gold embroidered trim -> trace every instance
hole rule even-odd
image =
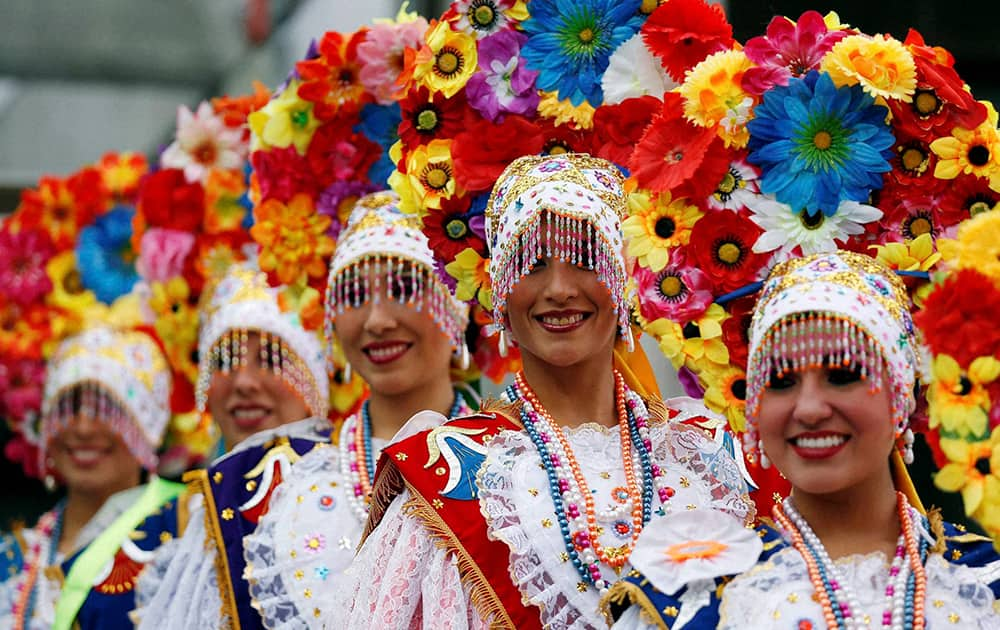
[[[205,525],[208,536],[205,541],[205,548],[210,549],[210,543],[214,542],[216,549],[215,567],[221,604],[220,613],[224,619],[228,617],[231,630],[240,630],[240,623],[235,600],[235,596],[229,570],[228,558],[225,552],[226,548],[217,519],[215,503],[208,477],[207,470],[200,469],[185,473],[182,478],[192,493],[200,493],[204,497]]]
[[[650,624],[654,624],[662,630],[669,630],[656,607],[639,586],[631,582],[619,581],[611,586],[606,595],[601,598],[599,606],[609,626],[613,625],[615,621],[610,613],[612,605],[630,604],[639,606],[643,620]]]

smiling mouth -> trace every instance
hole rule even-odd
[[[230,415],[238,426],[245,429],[255,427],[262,423],[271,413],[270,409],[255,406],[253,407],[238,407],[231,410]]]
[[[570,313],[556,313],[539,315],[535,318],[541,325],[545,329],[552,332],[567,332],[578,328],[589,317],[589,313],[577,312]]]
[[[108,454],[110,449],[91,447],[85,448],[68,448],[67,450],[70,457],[75,466],[80,467],[91,467],[97,464]]]
[[[362,350],[373,364],[380,365],[386,364],[396,360],[406,353],[410,349],[410,344],[404,343],[393,343],[389,344],[370,345]]]
[[[831,433],[822,434],[802,435],[794,437],[788,440],[796,454],[805,459],[825,459],[838,453],[850,439],[850,435]]]

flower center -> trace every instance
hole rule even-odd
[[[923,172],[921,167],[926,166],[926,161],[928,157],[925,151],[918,147],[911,146],[904,149],[900,156],[900,159],[903,169],[909,172]]]
[[[809,214],[808,210],[803,210],[800,214],[800,221],[805,228],[809,230],[815,230],[821,227],[825,220],[825,215],[821,212],[817,212],[814,214]]]
[[[739,244],[727,240],[716,247],[716,256],[719,261],[731,266],[736,265],[742,257],[743,251]]]
[[[585,44],[590,44],[594,39],[594,31],[588,27],[583,29],[579,32],[578,37],[581,42]]]
[[[445,226],[445,230],[449,238],[453,240],[459,240],[466,236],[468,229],[466,224],[461,218],[453,218],[447,222]]]
[[[644,15],[648,15],[652,13],[659,5],[659,0],[642,0],[640,5],[639,12]]]
[[[196,162],[203,164],[214,164],[217,157],[217,148],[214,142],[207,140],[195,147],[191,153]]]
[[[663,161],[669,164],[678,164],[683,161],[684,155],[683,149],[679,147],[667,152],[664,156]]]
[[[969,394],[972,390],[973,386],[971,381],[966,375],[962,375],[959,380],[958,385],[958,391],[955,393],[960,396],[965,396]]]
[[[723,195],[729,195],[737,188],[738,180],[731,171],[726,173],[717,188],[717,192]]]
[[[472,8],[470,12],[470,20],[477,28],[486,29],[490,27],[495,23],[496,17],[496,12],[494,7],[489,4],[482,4]]]
[[[672,275],[666,275],[660,282],[659,288],[662,295],[667,298],[675,298],[681,295],[684,289],[684,286],[679,277]]]
[[[661,217],[656,220],[654,230],[655,234],[660,238],[665,240],[671,238],[674,234],[676,230],[676,225],[673,219],[669,217]]]
[[[975,466],[976,470],[980,473],[985,476],[991,473],[990,459],[986,457],[982,457],[976,460]]]
[[[62,283],[63,288],[68,294],[75,295],[82,293],[84,289],[81,276],[78,270],[73,269],[64,276]]]
[[[980,198],[974,198],[966,205],[971,216],[975,216],[983,212],[986,212],[991,210],[993,206],[992,200]]]
[[[308,110],[296,110],[290,115],[291,121],[296,127],[303,128],[308,124],[308,119],[309,117]]]
[[[740,378],[733,381],[730,385],[730,391],[735,398],[742,401],[746,401],[747,385],[746,379]]]
[[[697,338],[700,337],[700,329],[698,325],[694,322],[689,322],[684,326],[682,330],[684,338],[687,339]]]
[[[933,90],[917,90],[913,102],[913,106],[918,115],[925,117],[929,116],[938,112],[942,104]]]
[[[435,190],[440,190],[446,187],[450,178],[448,171],[441,167],[435,166],[427,170],[424,178],[427,186]]]
[[[832,136],[827,130],[821,130],[816,133],[813,138],[813,143],[816,148],[820,150],[828,150],[832,145]]]
[[[985,166],[990,161],[990,150],[986,147],[981,145],[977,145],[970,148],[968,152],[968,161],[973,165],[979,167]]]
[[[436,62],[436,67],[440,74],[447,77],[457,73],[460,70],[462,62],[461,57],[454,50],[448,49],[444,49],[437,55]]]
[[[926,216],[917,216],[909,223],[908,228],[909,233],[915,238],[925,234],[933,232],[933,224]]]
[[[433,109],[429,108],[421,111],[417,114],[416,121],[416,127],[419,132],[432,132],[438,127],[439,121],[438,113]]]
[[[51,212],[51,216],[55,222],[60,223],[67,220],[67,219],[71,218],[71,210],[64,206],[60,205],[53,208]]]
[[[127,242],[126,245],[120,250],[119,254],[121,259],[125,264],[130,266],[134,264],[137,258],[137,254]]]

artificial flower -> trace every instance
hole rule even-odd
[[[948,492],[961,492],[966,515],[973,515],[979,508],[983,500],[986,483],[999,484],[1000,480],[997,476],[1000,471],[1000,426],[991,433],[988,439],[977,441],[967,441],[963,439],[941,439],[940,446],[950,462],[934,475],[935,486]]]
[[[26,358],[39,359],[48,355],[54,337],[52,329],[52,311],[40,302],[36,301],[21,305],[4,292],[0,291],[0,356],[15,358]]]
[[[660,58],[669,75],[677,82],[683,81],[686,72],[712,53],[731,48],[734,43],[732,29],[720,5],[706,3],[701,0],[671,0],[662,4],[650,14],[641,31],[644,40],[651,51]]]
[[[670,249],[687,244],[689,240],[692,228],[702,215],[701,211],[685,199],[672,199],[669,192],[653,195],[640,191],[629,195],[628,203],[629,215],[622,224],[623,234],[627,241],[627,252],[629,256],[636,258],[640,265],[654,272],[660,272],[670,260]]]
[[[988,426],[988,413],[991,403],[987,386],[1000,376],[1000,361],[991,356],[981,356],[974,359],[965,371],[950,355],[939,354],[934,357],[932,367],[932,381],[927,393],[929,408],[929,429],[941,427],[942,437],[950,437],[980,439],[985,436]]]
[[[234,97],[225,96],[212,98],[210,102],[213,109],[228,127],[242,129],[245,142],[249,137],[249,130],[246,125],[247,119],[250,114],[263,108],[269,101],[271,97],[271,91],[267,86],[259,81],[252,81],[253,93]]]
[[[137,220],[144,225],[170,228],[190,232],[197,230],[201,225],[204,213],[204,190],[200,182],[188,182],[180,169],[164,168],[145,178],[140,188],[137,206]]]
[[[197,367],[192,360],[192,354],[196,348],[198,332],[198,309],[189,302],[191,291],[186,281],[179,275],[165,282],[155,282],[150,285],[149,307],[153,311],[155,332],[162,341],[171,366],[193,382],[197,376]]]
[[[297,95],[302,99],[313,104],[312,114],[320,121],[331,120],[343,107],[353,111],[359,109],[368,96],[359,78],[361,66],[358,57],[358,47],[366,35],[366,29],[360,29],[347,35],[336,31],[327,31],[316,47],[314,56],[310,53],[307,59],[296,62],[296,73],[302,79],[297,89]]]
[[[753,281],[770,258],[755,251],[754,246],[763,232],[743,212],[713,211],[705,216],[694,225],[690,235],[689,250],[698,266],[712,281],[717,290],[721,292],[734,291]]]
[[[537,121],[538,130],[542,143],[540,154],[545,155],[554,155],[566,153],[574,153],[587,152],[590,147],[591,136],[586,131],[564,124],[553,124],[553,121],[544,118]]]
[[[411,80],[419,85],[423,85],[430,90],[443,92],[446,97],[450,97],[463,88],[477,67],[476,40],[467,34],[451,30],[449,23],[444,21],[433,21],[425,35],[425,43],[419,50],[409,49],[405,51],[405,68],[399,79],[400,83],[405,85]]]
[[[916,66],[911,54],[899,41],[884,35],[850,35],[837,42],[821,62],[820,69],[830,75],[833,82],[837,87],[860,85],[863,90],[874,98],[893,99],[910,102],[916,86]]]
[[[886,175],[886,189],[896,185],[900,186],[903,197],[916,188],[930,193],[946,188],[947,182],[939,178],[933,175],[937,162],[937,157],[932,151],[929,144],[922,139],[907,137],[896,130],[896,142],[893,147],[893,155],[890,161],[892,168]]]
[[[785,86],[792,77],[801,77],[809,71],[818,69],[825,54],[839,41],[849,34],[845,30],[830,30],[822,17],[817,11],[805,11],[795,23],[783,16],[775,16],[769,24],[764,35],[751,38],[745,44],[744,53],[754,64],[744,73],[743,86],[750,94],[760,95],[776,85]]]
[[[369,168],[368,179],[375,184],[384,189],[389,176],[395,168],[395,163],[389,155],[390,148],[399,140],[397,129],[401,121],[400,107],[397,103],[383,106],[370,103],[361,108],[360,121],[355,127],[355,131],[361,132],[366,138],[380,146],[382,150],[379,159]]]
[[[515,31],[503,30],[478,41],[478,71],[469,78],[465,91],[470,106],[491,122],[496,122],[508,113],[531,115],[536,109],[540,100],[534,84],[539,73],[527,69],[525,59],[519,55],[527,36]]]
[[[541,153],[543,140],[537,125],[520,116],[511,114],[495,125],[482,121],[471,124],[464,132],[459,134],[452,145],[452,155],[456,179],[460,187],[470,192],[482,192],[489,191],[506,166],[517,157]]]
[[[776,251],[780,254],[799,247],[804,255],[837,250],[837,242],[845,243],[849,236],[864,233],[864,225],[881,218],[882,211],[874,207],[852,201],[842,201],[830,216],[823,212],[810,214],[805,209],[797,213],[789,206],[776,200],[768,195],[762,195],[750,202],[751,220],[764,230],[753,246],[753,251],[760,253]]]
[[[865,202],[873,189],[882,188],[882,174],[892,169],[889,163],[894,137],[885,123],[886,109],[873,103],[872,98],[856,86],[836,87],[828,74],[812,71],[803,79],[792,78],[785,87],[776,87],[764,94],[762,103],[756,107],[754,119],[748,122],[750,133],[748,161],[762,168],[760,188],[796,210],[805,210],[811,215],[821,212],[833,214],[842,200]]]
[[[952,210],[954,214],[948,214],[949,218],[960,220],[982,213],[1000,209],[1000,193],[990,188],[988,181],[971,176],[961,176],[950,182],[946,189],[945,196],[941,203],[942,209]],[[952,227],[954,223],[942,221],[943,227]]]
[[[192,251],[195,241],[195,234],[167,228],[152,228],[145,231],[140,242],[139,256],[135,266],[145,282],[165,282],[174,277],[182,274],[188,254]]]
[[[462,186],[456,182],[455,173],[456,168],[452,160],[451,149],[453,145],[452,140],[433,140],[429,144],[419,146],[408,155],[406,159],[404,179],[417,198],[422,209],[440,209],[442,201],[464,193]]]
[[[208,102],[202,101],[194,114],[184,105],[178,106],[176,139],[161,154],[161,165],[165,168],[174,168],[182,170],[187,181],[204,184],[210,171],[214,169],[229,169],[234,170],[242,168],[246,151],[241,130],[228,127],[219,115],[217,116]]]
[[[45,362],[38,359],[17,358],[4,356],[0,361],[0,417],[17,422],[30,421],[29,416],[41,408],[46,366]]]
[[[481,40],[486,37],[501,32],[510,32],[515,25],[528,17],[525,0],[457,0],[451,4],[451,9],[456,15],[455,24],[461,31],[477,37]]]
[[[94,306],[97,302],[97,298],[93,292],[84,287],[77,265],[75,250],[68,250],[55,256],[46,263],[45,269],[52,284],[52,289],[46,296],[46,303],[58,309],[72,313],[82,313]]]
[[[324,323],[323,300],[322,296],[318,290],[308,285],[295,284],[283,287],[279,293],[277,301],[280,310],[284,313],[297,313],[299,321],[306,330],[321,330]]]
[[[988,114],[986,120],[974,129],[959,127],[952,128],[950,136],[939,137],[930,144],[931,149],[939,158],[934,171],[935,177],[952,180],[960,174],[969,174],[988,180],[991,189],[1000,192],[1000,133],[997,129],[998,115],[992,104],[984,101]]]
[[[131,245],[133,209],[125,206],[120,206],[97,218],[94,224],[83,229],[80,233],[76,249],[76,253],[83,285],[94,292],[100,301],[109,304],[122,295],[129,292],[139,277],[135,268],[135,255]]]
[[[741,88],[743,76],[752,63],[741,50],[727,50],[711,54],[688,72],[679,92],[684,99],[684,112],[688,120],[704,127],[714,129],[727,146],[745,147],[749,137],[746,123],[751,118],[756,99]]]
[[[700,317],[712,302],[713,298],[710,280],[702,271],[694,267],[685,267],[670,265],[657,272],[653,272],[641,267],[632,272],[636,283],[640,313],[647,320],[666,318],[682,324]]]
[[[729,350],[730,364],[745,371],[748,363],[749,339],[749,333],[755,301],[751,296],[737,299],[726,303],[725,307],[730,316],[723,321],[723,340]]]
[[[330,217],[331,221],[326,234],[336,240],[344,226],[345,226],[357,200],[364,195],[381,189],[381,187],[367,181],[336,181],[326,188],[320,195],[317,202],[317,212],[322,215]]]
[[[301,98],[298,94],[299,81],[292,80],[277,97],[273,98],[262,108],[248,115],[247,122],[252,131],[251,148],[255,152],[262,149],[277,148],[283,149],[293,146],[299,155],[304,155],[311,140],[313,134],[320,124],[314,113],[312,103]]]
[[[306,154],[306,159],[313,173],[315,181],[322,189],[336,181],[343,181],[355,179],[366,179],[369,169],[379,158],[382,151],[381,147],[369,140],[361,133],[354,131],[354,119],[343,117],[323,124],[314,134]]]
[[[0,294],[21,305],[26,305],[38,300],[52,289],[52,283],[46,272],[46,265],[56,252],[46,232],[36,229],[26,229],[14,230],[8,225],[0,225]]]
[[[666,594],[676,594],[682,587],[695,588],[699,584],[710,592],[715,590],[715,578],[742,573],[752,567],[757,561],[763,549],[763,543],[755,531],[738,518],[720,510],[681,510],[653,520],[644,528],[632,552],[632,565],[659,591]]]
[[[604,97],[604,105],[614,105],[629,99],[647,96],[660,97],[677,86],[643,42],[641,34],[637,33],[618,47],[610,57],[607,69],[601,79],[601,85]]]
[[[639,186],[657,193],[675,189],[683,185],[690,186],[692,199],[702,198],[710,194],[728,168],[728,156],[714,131],[691,124],[684,119],[682,102],[679,94],[674,92],[665,94],[661,110],[647,127],[635,148],[627,164]]]
[[[300,193],[313,197],[317,196],[322,188],[307,159],[293,147],[255,151],[250,155],[255,179],[259,187],[262,200],[274,199],[284,202],[289,201],[295,194]]]
[[[212,170],[209,175],[204,185],[205,195],[205,211],[203,228],[207,234],[215,234],[240,229],[251,208],[247,194],[247,185],[244,173],[224,170]]]
[[[1000,214],[989,212],[983,212],[961,223],[955,240],[942,240],[939,244],[942,253],[952,266],[959,269],[972,269],[992,279],[995,285],[1000,289],[1000,226]]]
[[[712,303],[699,318],[682,325],[667,319],[656,320],[649,325],[667,321],[670,325],[658,324],[651,328],[647,327],[647,332],[656,336],[660,348],[671,361],[675,368],[682,365],[695,366],[707,360],[721,367],[729,363],[729,351],[722,339],[722,323],[728,316],[720,304]]]
[[[471,248],[482,255],[486,255],[485,232],[485,195],[480,195],[473,199],[467,196],[446,201],[439,210],[431,210],[423,217],[424,233],[427,237],[429,246],[435,254],[447,264],[455,259],[457,255],[467,248]]]
[[[488,311],[492,311],[492,292],[489,274],[489,258],[484,258],[474,249],[469,248],[457,254],[453,262],[447,264],[445,268],[448,274],[457,280],[455,295],[457,299],[467,301],[476,300]]]
[[[731,429],[736,432],[742,432],[746,430],[746,417],[745,413],[747,385],[745,370],[729,365],[721,369],[710,368],[702,371],[698,376],[705,388],[703,400],[705,404],[709,409],[725,416]]]
[[[133,201],[137,192],[140,180],[148,172],[148,166],[145,156],[139,153],[124,152],[122,153],[106,153],[96,165],[101,174],[105,189],[115,202]]]
[[[581,129],[592,129],[594,115],[596,110],[588,101],[575,105],[568,99],[562,99],[554,92],[543,92],[538,105],[538,113],[541,117],[550,119],[554,125],[565,125],[570,124]]]
[[[908,188],[895,184],[892,188],[885,189],[879,199],[878,205],[885,213],[879,222],[886,238],[896,238],[906,241],[928,233],[934,240],[943,235],[944,223],[941,218],[946,217],[949,224],[957,223],[961,218],[958,213],[942,204],[946,194],[944,190],[933,192],[925,192],[918,188]]]
[[[636,98],[630,98],[613,105],[604,105],[596,110],[593,118],[592,153],[620,165],[627,164],[633,150],[653,116],[662,107],[658,97],[650,96],[643,96]]]
[[[928,231],[912,239],[902,242],[890,242],[883,245],[878,245],[871,247],[877,251],[877,259],[891,269],[907,271],[929,271],[941,259],[941,255],[935,251],[932,236]]]
[[[619,45],[632,37],[643,23],[637,10],[641,0],[582,0],[569,4],[555,0],[533,0],[528,6],[530,17],[521,24],[521,30],[529,36],[521,51],[530,69],[539,71],[537,86],[540,90],[558,92],[559,100],[568,99],[575,107],[586,101],[596,108],[604,101],[600,80],[608,65],[610,56]]]
[[[716,186],[715,190],[706,198],[706,203],[709,209],[737,211],[749,205],[759,192],[759,178],[758,171],[745,161],[745,152],[738,152],[730,162],[728,169]]]
[[[304,194],[297,194],[286,204],[274,199],[266,200],[254,209],[255,224],[250,230],[251,235],[261,246],[259,261],[261,270],[276,275],[281,284],[288,284],[305,279],[325,277],[327,270],[326,259],[333,253],[334,241],[325,234],[331,220],[328,216],[317,214],[310,198]]]
[[[404,17],[401,7],[401,19],[391,22],[377,23],[368,29],[364,39],[357,47],[357,55],[361,65],[359,79],[365,90],[371,93],[377,103],[387,105],[393,103],[400,88],[396,81],[403,67],[404,51],[408,48],[419,48],[423,41],[423,36],[428,27],[427,20],[413,14],[412,19]]]
[[[1000,356],[1000,331],[995,323],[996,313],[1000,311],[1000,292],[990,279],[974,269],[959,269],[946,277],[926,298],[923,308],[915,314],[914,319],[924,334],[924,340],[935,355],[946,354],[952,356],[962,365],[967,365],[978,356]]]
[[[101,172],[94,167],[87,167],[64,179],[48,176],[41,176],[37,189],[26,189],[21,192],[20,203],[8,222],[15,226],[43,230],[57,249],[62,250],[70,247],[74,244],[79,230],[93,221],[94,217],[106,210],[109,200]]]
[[[400,102],[401,121],[398,126],[398,136],[406,150],[413,150],[436,139],[451,139],[465,128],[465,114],[467,106],[464,94],[460,92],[449,99],[441,92],[429,92],[425,86],[420,86],[409,91]]]

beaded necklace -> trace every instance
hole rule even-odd
[[[797,511],[791,498],[786,498],[783,504],[774,506],[774,517],[788,533],[794,546],[803,557],[829,629],[852,629],[869,627],[862,615],[858,599],[808,523]],[[924,603],[926,587],[926,575],[924,567],[929,547],[927,540],[917,536],[914,530],[914,521],[918,519],[927,520],[910,507],[903,493],[897,492],[897,512],[901,527],[885,590],[886,606],[881,618],[882,628],[911,628],[918,630],[924,629]],[[925,530],[930,526],[924,521]]]
[[[545,409],[526,381],[522,372],[517,374],[510,396],[523,400],[521,416],[526,431],[538,451],[548,477],[550,491],[560,528],[569,557],[585,584],[593,585],[603,596],[610,583],[603,577],[598,560],[618,571],[625,565],[642,529],[651,517],[654,486],[663,504],[667,501],[672,493],[668,487],[662,469],[651,461],[652,446],[649,438],[648,413],[640,398],[625,387],[623,377],[615,370],[616,404],[621,447],[626,479],[627,504],[631,509],[631,538],[623,547],[609,552],[599,542],[600,529],[598,525],[593,496],[569,442],[562,429]],[[638,454],[642,478],[641,485],[636,478],[633,451]]]
[[[362,404],[360,412],[352,415],[344,423],[339,440],[341,473],[350,483],[351,488],[347,493],[348,502],[355,515],[363,522],[368,518],[370,496],[375,472],[375,456],[372,446],[372,427],[368,400]],[[448,417],[452,418],[467,414],[471,411],[461,395],[456,392]]]
[[[41,534],[38,540],[33,544],[25,561],[24,570],[28,572],[24,582],[20,588],[19,597],[14,609],[14,629],[21,630],[27,628],[32,617],[37,596],[36,587],[37,579],[43,567],[54,564],[62,532],[65,508],[65,501],[61,501],[53,510],[43,515],[39,520],[37,527]]]

